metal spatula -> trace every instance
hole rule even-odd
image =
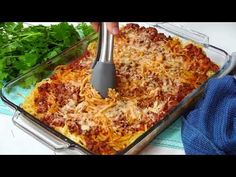
[[[115,75],[115,66],[113,62],[113,44],[114,42],[113,35],[108,32],[107,28],[106,23],[102,22],[100,25],[100,33],[98,47],[97,55],[96,59],[93,64],[92,67],[93,68],[91,81],[92,85],[100,94],[105,99],[108,95],[108,89],[111,88],[115,88],[116,84]]]

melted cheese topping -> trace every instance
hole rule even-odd
[[[67,65],[57,67],[53,75],[49,78],[37,84],[35,88],[26,99],[21,107],[48,125],[87,149],[92,152],[98,154],[114,154],[125,149],[129,145],[137,138],[158,122],[186,96],[206,80],[219,69],[205,54],[201,48],[192,44],[184,45],[176,38],[167,37],[159,32],[154,28],[148,28],[140,27],[135,24],[128,24],[120,30],[119,36],[115,36],[114,51],[114,61],[116,68],[117,89],[113,90],[109,90],[108,98],[103,99],[90,84],[91,74],[92,70],[90,68],[92,62],[96,55],[96,42],[90,44],[87,51],[84,56]]]

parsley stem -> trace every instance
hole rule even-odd
[[[60,44],[50,41],[49,44],[53,44],[57,46],[64,47],[62,46],[64,45]]]

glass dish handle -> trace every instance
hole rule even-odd
[[[231,63],[230,72],[232,72],[233,73],[235,78],[236,78],[236,52],[234,52],[230,55]]]
[[[179,24],[173,23],[161,22],[163,23],[156,23],[155,26],[162,28],[165,30],[170,32],[187,40],[189,40],[202,45],[207,46],[209,45],[209,37],[206,35],[198,32],[191,29],[189,29]]]
[[[229,58],[228,65],[227,65],[225,70],[223,70],[223,73],[222,71],[218,77],[219,77],[219,78],[231,73],[231,72],[236,73],[236,52],[233,52],[230,56],[229,54]],[[236,74],[234,77],[236,78]]]
[[[36,139],[40,142],[44,144],[51,149],[55,151],[68,149],[70,146],[70,144],[66,142],[61,140],[57,137],[42,127],[37,126],[35,123],[25,118],[24,117],[20,112],[16,110],[12,119],[13,122],[16,126],[24,131]]]

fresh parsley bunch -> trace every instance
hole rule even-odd
[[[23,22],[4,22],[0,24],[0,89],[4,83],[9,81],[26,72],[36,65],[41,63],[46,60],[53,57],[65,49],[69,47],[82,38],[94,32],[91,26],[84,23],[74,26],[64,22],[54,25],[46,26],[40,25],[24,27]]]

